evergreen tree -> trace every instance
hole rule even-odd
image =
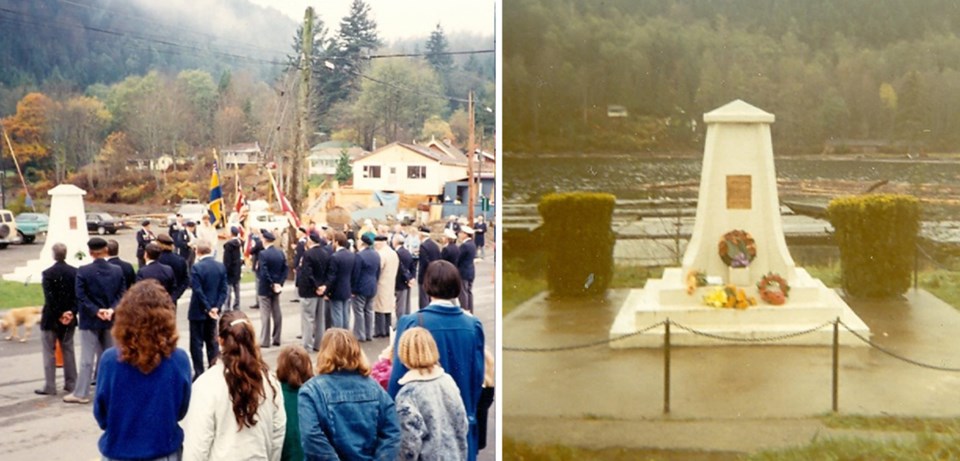
[[[321,96],[328,105],[347,99],[352,92],[360,88],[360,76],[367,66],[369,53],[381,47],[382,43],[378,35],[376,22],[369,17],[370,6],[362,0],[353,0],[349,14],[341,19],[337,35],[330,43],[328,50],[329,60],[334,67],[329,73],[327,78],[322,79],[325,83],[321,91]]]
[[[431,34],[426,44],[426,49],[425,58],[430,64],[441,79],[450,74],[453,69],[453,59],[451,55],[445,54],[448,50],[448,42],[441,26],[438,22],[435,29]]]
[[[335,174],[335,178],[339,183],[343,184],[352,179],[352,167],[350,163],[350,158],[346,149],[343,149],[337,162]]]

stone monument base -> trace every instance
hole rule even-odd
[[[610,339],[621,337],[666,320],[671,320],[671,345],[696,346],[737,345],[793,345],[828,346],[833,344],[833,322],[838,318],[861,336],[870,337],[869,328],[835,292],[800,268],[796,269],[796,279],[791,281],[790,295],[786,304],[779,306],[769,305],[760,300],[755,286],[742,287],[748,295],[756,297],[760,303],[743,310],[710,307],[702,304],[702,297],[715,287],[700,287],[691,295],[687,294],[680,268],[665,269],[662,279],[649,279],[644,288],[632,290],[625,300],[609,332]],[[648,332],[612,342],[610,347],[619,349],[630,348],[663,347],[665,328],[661,326]],[[830,323],[813,332],[772,341],[747,342],[739,341],[727,341],[696,334],[681,327],[685,327],[708,334],[743,339],[753,338],[760,339],[783,336],[806,331]],[[839,331],[839,343],[845,346],[867,346],[841,325]]]

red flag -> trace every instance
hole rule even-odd
[[[293,209],[282,192],[279,188],[270,170],[268,168],[267,172],[273,188],[276,195],[282,212],[286,215],[290,216],[294,219],[296,227],[300,227],[301,223],[297,213]]]

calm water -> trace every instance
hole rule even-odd
[[[506,201],[512,203],[536,203],[544,193],[580,190],[612,193],[621,199],[634,199],[673,196],[697,196],[693,191],[679,192],[671,188],[650,188],[658,184],[698,182],[700,178],[701,158],[639,158],[629,155],[559,155],[521,156],[506,154],[504,158],[503,194]],[[960,162],[942,162],[938,161],[916,162],[865,159],[831,160],[804,158],[780,158],[775,161],[778,178],[785,180],[846,180],[861,181],[865,186],[881,180],[918,184],[960,184]]]

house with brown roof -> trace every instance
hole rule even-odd
[[[452,180],[465,177],[467,169],[467,157],[458,149],[439,141],[432,141],[424,145],[393,142],[353,161],[353,184],[355,189],[379,191],[389,191],[410,194],[438,196],[443,193],[444,184]]]

